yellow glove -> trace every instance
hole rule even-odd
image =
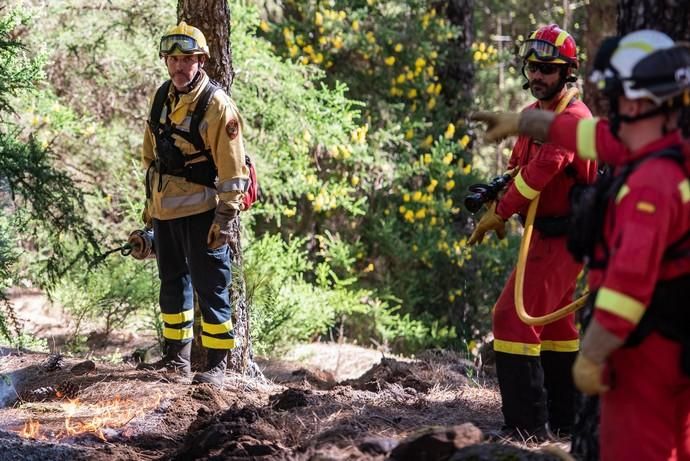
[[[624,341],[603,327],[596,318],[593,318],[587,328],[581,342],[581,350],[573,367],[573,376],[576,387],[586,394],[591,395],[599,394],[608,391],[609,387],[602,382],[602,376],[604,364],[611,353],[623,345]]]
[[[484,139],[488,142],[495,142],[512,135],[517,135],[520,117],[520,113],[502,112],[478,112],[470,115],[471,120],[483,122],[487,124],[487,130]]]
[[[506,235],[505,226],[505,220],[496,213],[496,202],[493,201],[478,223],[468,241],[467,240],[468,245],[473,245],[478,243],[482,243],[486,233],[492,230],[496,231],[496,233],[499,239],[503,239]]]
[[[603,393],[609,390],[609,387],[604,384],[602,380],[604,364],[595,362],[581,353],[579,353],[574,364],[572,372],[575,385],[580,391],[587,395],[595,395]]]

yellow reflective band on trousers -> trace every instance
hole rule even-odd
[[[577,125],[576,136],[577,144],[576,142],[578,156],[586,160],[597,160],[596,139],[596,126],[599,119],[597,118],[593,118],[591,119],[584,119],[579,121]]]
[[[213,324],[207,323],[202,320],[202,332],[210,334],[223,334],[227,333],[231,331],[233,327],[232,320],[229,320],[220,324]]]
[[[162,322],[172,325],[176,325],[188,322],[194,320],[194,313],[193,308],[182,312],[173,314],[169,314],[163,313],[162,316]]]
[[[579,351],[580,341],[578,338],[573,340],[542,340],[541,345],[541,351],[566,352],[575,352]]]
[[[202,334],[202,346],[206,348],[213,349],[233,349],[235,345],[234,339],[221,339],[208,336]]]
[[[520,171],[515,178],[514,182],[517,189],[520,194],[529,200],[533,200],[539,193],[540,191],[534,189],[527,184],[522,176],[522,171]]]
[[[176,340],[180,340],[189,339],[193,338],[193,328],[191,327],[179,329],[179,328],[164,327],[163,332],[163,336],[165,339]]]
[[[637,300],[625,294],[606,288],[600,288],[596,298],[595,308],[603,310],[612,313],[629,321],[634,324],[637,324],[645,312],[645,305]]]
[[[541,344],[535,344],[515,342],[494,339],[494,351],[527,356],[539,356],[540,354]]]

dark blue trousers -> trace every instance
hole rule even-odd
[[[194,291],[196,291],[202,316],[202,346],[212,349],[232,349],[234,345],[233,327],[231,317],[231,303],[228,287],[231,281],[231,251],[228,244],[214,250],[207,248],[207,235],[213,220],[215,209],[200,214],[169,220],[153,220],[155,241],[155,249],[160,281],[160,304],[164,326],[163,335],[166,341],[186,343],[193,339],[193,323]]]

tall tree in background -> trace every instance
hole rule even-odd
[[[229,94],[234,75],[230,42],[230,15],[227,2],[223,0],[179,0],[177,12],[178,21],[184,21],[200,29],[204,34],[209,45],[210,59],[205,68],[210,77],[218,82]],[[231,370],[252,375],[261,374],[254,361],[249,326],[248,304],[246,298],[246,288],[241,270],[243,257],[240,242],[239,216],[234,227],[234,239],[238,244],[233,256],[233,281],[231,289],[233,304],[233,319],[235,339],[235,348],[230,351],[228,366]],[[201,333],[198,320],[195,324],[195,338],[192,354],[195,360],[204,359],[205,349],[201,347]],[[199,316],[197,305],[195,316]]]
[[[459,34],[450,41],[449,46],[450,50],[447,57],[447,64],[439,71],[439,77],[443,84],[443,91],[450,101],[455,101],[459,99],[465,101],[471,99],[471,92],[474,81],[474,67],[468,65],[468,57],[474,37],[473,18],[474,0],[448,0],[446,6],[446,15],[451,24],[459,28]],[[455,104],[458,110],[462,107],[467,108],[468,104]],[[455,113],[453,117],[459,117],[465,114]]]
[[[674,0],[618,0],[618,32],[622,35],[640,29],[654,29],[668,34],[672,39],[690,41],[690,2]]]
[[[598,0],[600,1],[590,3],[587,7],[587,17],[582,42],[579,44],[581,53],[583,50],[587,58],[579,64],[585,68],[582,74],[584,77],[584,101],[595,116],[606,116],[608,111],[608,104],[605,98],[599,97],[595,85],[589,81],[588,77],[591,73],[592,65],[596,52],[603,38],[616,34],[616,8],[617,0]]]

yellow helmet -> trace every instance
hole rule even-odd
[[[203,54],[210,58],[209,49],[205,37],[201,31],[195,27],[189,25],[182,20],[178,25],[172,27],[168,31],[160,40],[159,55],[161,57],[177,55],[188,55]]]

